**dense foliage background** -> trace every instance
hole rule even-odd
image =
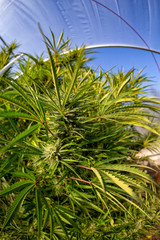
[[[19,71],[15,74],[9,70],[0,79],[2,86],[0,95],[1,103],[0,113],[1,121],[0,130],[1,138],[0,143],[1,147],[0,152],[1,156],[0,165],[1,189],[0,212],[1,218],[0,222],[2,239],[94,239],[131,239],[135,239],[140,230],[135,225],[135,219],[141,219],[141,227],[149,221],[159,221],[159,196],[156,189],[158,187],[152,178],[146,173],[141,170],[137,164],[136,154],[143,146],[147,138],[149,143],[155,141],[159,135],[158,124],[153,120],[154,116],[153,112],[159,112],[158,101],[148,96],[144,84],[149,80],[139,72],[136,76],[134,68],[126,73],[121,71],[116,74],[109,72],[95,71],[87,66],[89,52],[84,47],[69,51],[69,40],[63,41],[63,32],[56,45],[54,35],[51,31],[52,40],[48,39],[40,29],[48,51],[49,59],[45,62],[42,57],[38,58],[25,54],[26,58],[19,61]],[[0,69],[10,60],[11,52],[3,49],[1,54],[5,60],[0,62]],[[145,128],[149,134],[145,137],[140,134],[135,126]],[[154,207],[152,202],[157,203]]]

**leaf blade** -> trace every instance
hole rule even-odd
[[[41,124],[37,124],[35,125],[34,125],[28,129],[24,131],[18,135],[11,141],[7,144],[9,145],[7,145],[0,150],[0,154],[4,153],[7,149],[8,151],[8,148],[12,146],[17,142],[23,138],[27,136],[37,129]]]
[[[42,204],[40,198],[40,194],[37,188],[35,188],[35,193],[36,207],[37,216],[38,228],[38,236],[40,239],[41,234],[42,224]]]
[[[3,225],[3,229],[11,222],[15,214],[18,210],[27,193],[35,186],[33,184],[23,189],[20,193],[16,198],[10,208],[5,220]]]

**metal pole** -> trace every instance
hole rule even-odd
[[[21,54],[18,56],[10,62],[4,67],[2,68],[4,69],[0,70],[0,76],[6,72],[17,60],[23,56],[23,54]]]

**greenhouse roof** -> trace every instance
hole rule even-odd
[[[19,52],[25,52],[39,55],[46,50],[37,24],[40,23],[45,35],[50,36],[50,28],[52,29],[57,40],[63,30],[65,38],[71,38],[72,42],[72,47],[86,45],[93,47],[113,47],[117,46],[143,48],[149,50],[151,49],[159,52],[160,50],[159,38],[160,34],[159,14],[160,10],[160,0],[26,0],[0,0],[0,37],[8,44],[15,40],[20,44]],[[152,63],[156,68],[159,74],[160,68],[156,55],[152,54]]]

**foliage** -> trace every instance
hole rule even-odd
[[[19,46],[15,43],[11,43],[13,44],[9,44],[11,45],[7,47],[9,48],[1,47],[0,56],[0,70],[9,63],[9,61],[13,59],[13,57],[15,57],[14,53],[12,52]],[[2,91],[9,85],[5,84],[5,82],[1,80],[1,76],[0,79],[0,91]],[[11,76],[11,66],[3,75],[3,77],[7,77]]]
[[[90,239],[94,240],[99,239],[104,239],[131,240],[148,239],[148,238],[152,239],[152,236],[159,236],[159,232],[160,226],[159,224],[160,220],[160,201],[154,197],[150,196],[150,197],[146,195],[145,203],[149,209],[151,214],[149,219],[141,212],[137,209],[130,205],[128,209],[129,213],[117,212],[113,211],[112,216],[108,216],[104,218],[93,219],[91,223],[91,221],[86,222],[83,226],[84,235],[82,239]],[[154,238],[157,239],[159,238]]]
[[[1,225],[3,239],[10,231],[10,236],[22,239],[94,239],[94,236],[88,237],[85,229],[90,222],[90,231],[94,233],[95,219],[106,221],[110,221],[115,212],[120,211],[130,214],[128,206],[136,207],[140,212],[149,217],[148,210],[143,197],[144,192],[159,197],[151,186],[155,184],[151,177],[142,171],[136,166],[132,157],[136,149],[137,137],[135,126],[140,126],[157,135],[159,134],[156,130],[157,125],[149,120],[152,116],[148,110],[159,111],[158,107],[153,105],[158,101],[145,95],[145,88],[142,84],[148,79],[139,72],[135,77],[133,69],[126,73],[122,72],[115,74],[94,71],[86,66],[88,51],[83,47],[69,52],[69,41],[63,42],[63,33],[56,46],[54,35],[51,31],[52,42],[46,37],[40,28],[49,56],[49,61],[43,61],[42,57],[38,58],[28,55],[28,59],[19,63],[22,73],[15,79],[3,75],[2,81],[9,86],[0,94],[1,104],[0,115],[1,119],[0,134],[1,132],[0,149],[1,158],[0,162],[1,190],[0,194],[2,207],[0,208],[2,219]],[[101,228],[96,236],[103,237],[104,233]]]

